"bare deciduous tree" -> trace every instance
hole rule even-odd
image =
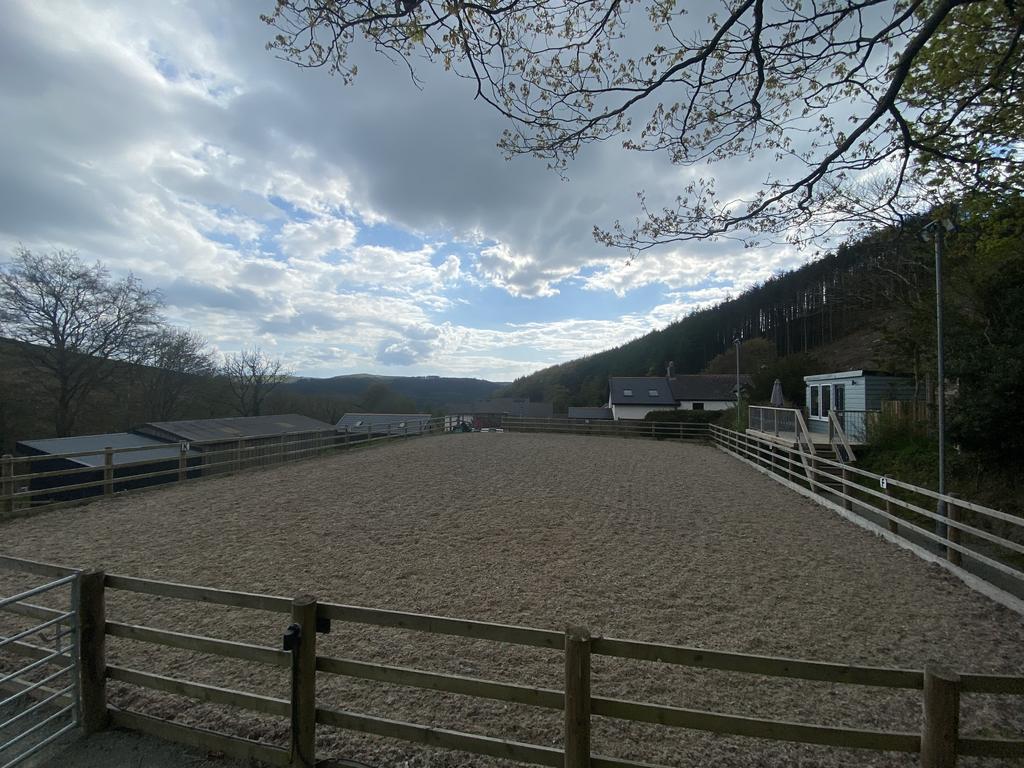
[[[636,250],[667,242],[722,237],[804,239],[841,225],[900,219],[926,184],[941,198],[971,189],[1024,191],[1024,138],[1019,117],[1024,89],[1024,4],[1006,0],[910,0],[892,4],[868,0],[820,0],[814,3],[729,0],[708,3],[709,16],[675,0],[513,0],[480,3],[467,0],[331,0],[278,0],[275,11],[262,18],[277,31],[268,47],[303,67],[328,67],[349,82],[357,74],[348,54],[360,41],[407,65],[414,78],[417,57],[439,63],[475,83],[477,96],[511,121],[499,145],[509,154],[533,154],[562,169],[585,145],[619,136],[628,149],[662,154],[673,165],[693,168],[673,202],[649,205],[641,193],[641,212],[635,223],[594,230],[599,241]],[[759,163],[741,199],[727,199],[698,167],[728,158],[748,158]]]
[[[207,340],[195,331],[171,327],[162,329],[155,333],[147,345],[146,353],[141,362],[147,367],[141,372],[141,382],[146,413],[153,419],[168,420],[175,418],[182,403],[196,386],[202,383],[202,379],[216,374],[218,365],[212,354],[207,348]]]
[[[90,393],[109,379],[115,371],[111,361],[137,362],[142,358],[146,342],[159,321],[160,297],[157,291],[145,289],[133,275],[114,282],[101,264],[86,265],[72,251],[58,250],[40,256],[24,248],[17,248],[13,261],[0,268],[0,323],[8,336],[27,345],[25,351],[31,364],[50,376],[55,401],[54,426],[57,436],[71,435],[82,403]]]
[[[236,411],[242,416],[256,416],[260,415],[264,400],[279,384],[285,382],[291,376],[280,359],[271,358],[257,347],[240,350],[240,352],[226,357],[221,371],[228,383]]]

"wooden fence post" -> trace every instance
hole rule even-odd
[[[291,767],[296,768],[315,768],[316,650],[316,619],[317,599],[309,595],[300,595],[292,601],[292,621],[299,626],[299,646],[293,651],[291,699]]]
[[[841,471],[842,473],[842,493],[845,495],[851,495],[850,485],[852,484],[850,481],[851,474],[848,469],[844,466]],[[853,500],[845,497],[843,500],[843,506],[848,512],[853,510]]]
[[[568,626],[565,632],[564,763],[565,768],[590,768],[590,719],[591,711],[590,688],[590,632],[585,628]]]
[[[947,520],[951,522],[961,522],[960,507],[952,502],[947,502]],[[953,544],[960,544],[962,536],[961,530],[951,525],[947,525],[947,541]],[[947,560],[952,564],[958,566],[962,566],[962,553],[958,550],[952,547],[947,546]],[[952,497],[955,495],[949,492],[948,496]]]
[[[920,764],[922,768],[953,768],[957,760],[957,742],[959,734],[959,713],[960,679],[959,675],[935,664],[930,663],[925,665],[923,691],[923,726],[921,744]]]
[[[13,478],[14,473],[13,460],[11,454],[5,454],[0,461],[0,494],[3,498],[0,501],[0,512],[9,513],[14,512],[14,502],[13,495],[15,488]]]
[[[884,491],[886,496],[886,513],[890,515],[894,516],[893,505],[891,501],[891,491],[888,482],[886,482]],[[888,525],[888,529],[893,533],[899,533],[899,524],[890,519],[887,521]],[[888,480],[888,476],[885,476],[886,481]]]
[[[88,570],[80,573],[78,580],[79,669],[81,720],[85,736],[105,729],[109,721],[106,700],[105,617],[104,571]]]
[[[178,476],[178,481],[184,481],[187,477],[187,451],[184,442],[179,442]]]
[[[108,446],[104,448],[103,492],[105,496],[113,494],[113,448]]]

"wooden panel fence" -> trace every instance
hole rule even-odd
[[[90,697],[82,697],[86,721],[118,726],[272,765],[314,766],[316,726],[337,728],[536,765],[614,768],[658,768],[647,763],[590,753],[592,715],[721,734],[854,749],[918,753],[925,768],[954,765],[958,754],[985,757],[1024,757],[1024,736],[1012,739],[964,736],[959,733],[959,694],[1024,695],[1024,677],[954,673],[930,665],[923,670],[885,668],[763,656],[592,636],[584,627],[569,627],[565,632],[323,602],[304,594],[294,599],[92,572],[92,594],[82,596],[81,611],[91,614],[94,630],[83,634],[81,653],[93,659]],[[599,655],[764,676],[921,691],[924,720],[920,733],[882,731],[734,715],[592,695],[590,688],[590,656]],[[565,655],[565,688],[558,690],[318,655],[315,634],[328,619],[509,644],[562,650]],[[316,675],[336,675],[564,711],[564,748],[525,743],[331,708],[316,701]],[[122,623],[105,616],[105,589],[270,612],[280,616],[286,650]],[[290,698],[286,700],[105,663],[103,649],[107,636],[292,669]],[[287,746],[241,738],[105,705],[103,684],[108,680],[290,720],[292,733]],[[19,569],[70,569],[0,556],[0,567]],[[17,641],[8,647],[19,654],[36,656],[45,650]]]

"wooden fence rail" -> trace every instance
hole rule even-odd
[[[285,597],[203,587],[86,571],[79,580],[91,590],[80,602],[83,618],[83,719],[96,731],[111,724],[274,766],[315,766],[315,726],[332,727],[550,767],[659,768],[646,763],[592,754],[589,743],[592,715],[722,734],[855,749],[918,753],[924,768],[954,765],[958,754],[985,757],[1024,757],[1024,740],[959,735],[959,694],[1024,695],[1024,676],[953,673],[929,666],[922,670],[885,668],[771,657],[593,636],[583,627],[570,627],[563,632],[519,626],[320,602],[310,596]],[[591,695],[590,655],[600,655],[740,673],[834,683],[920,690],[925,715],[921,733],[881,731],[727,714]],[[565,687],[559,690],[319,655],[316,651],[316,630],[326,619],[564,651]],[[560,749],[318,706],[315,694],[317,673],[342,676],[564,711],[564,747]],[[104,593],[107,589],[272,613],[292,623],[284,635],[286,650],[124,623],[106,618]],[[171,677],[105,662],[106,636],[292,669],[291,694],[285,699]],[[291,720],[291,734],[287,748],[106,706],[106,680]],[[48,574],[71,573],[75,570],[0,555],[0,567]],[[48,650],[19,642],[8,645],[14,652],[43,659]]]
[[[168,483],[195,479],[206,474],[242,471],[371,446],[385,442],[427,435],[438,435],[444,431],[444,418],[439,416],[423,424],[401,427],[383,425],[360,432],[309,433],[305,432],[251,436],[236,440],[233,445],[221,447],[226,441],[222,439],[126,448],[107,448],[32,456],[0,456],[0,520],[38,510],[83,503],[93,497],[107,496],[124,489],[143,490],[137,486],[156,487]],[[32,467],[40,462],[56,460],[77,460],[86,457],[102,457],[102,463],[32,472]],[[160,465],[170,465],[151,471],[133,471]],[[179,450],[176,456],[167,456],[168,448]],[[129,455],[133,460],[123,461]]]

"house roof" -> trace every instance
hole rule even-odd
[[[611,377],[610,382],[610,391],[609,404],[614,405],[676,405],[666,377]]]
[[[109,447],[116,449],[139,448],[149,448],[147,450],[122,453],[116,452],[112,454],[112,461],[114,466],[141,461],[178,459],[180,452],[179,445],[132,433],[110,433],[106,434],[19,441],[16,446],[20,451],[40,455],[67,454],[82,451],[97,451],[97,452],[65,459],[82,466],[101,467],[105,465],[104,448]],[[197,452],[189,450],[187,456],[199,456]]]
[[[420,428],[424,427],[431,418],[430,413],[396,414],[347,413],[336,423],[336,428],[340,430],[362,429],[386,426],[411,427],[415,426]]]
[[[735,390],[737,377],[733,374],[697,374],[674,376],[669,380],[674,400],[679,401],[736,401],[736,396]],[[742,373],[739,378],[741,387],[751,387],[751,376]]]
[[[568,418],[597,419],[599,420],[604,419],[611,420],[613,416],[611,409],[604,407],[568,407]]]
[[[158,422],[152,422],[141,425],[136,429],[148,434],[155,434],[175,440],[196,441],[219,441],[301,432],[334,432],[334,426],[299,414],[281,414],[264,416]]]

